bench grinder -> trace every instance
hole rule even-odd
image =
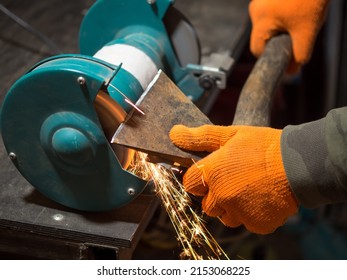
[[[184,93],[188,93],[193,101],[198,100],[204,92],[194,71],[200,62],[199,44],[193,28],[183,16],[173,7],[173,1],[167,0],[148,1],[144,0],[99,0],[89,10],[84,18],[80,29],[79,40],[81,54],[58,55],[39,62],[13,84],[5,98],[1,110],[1,132],[5,146],[10,158],[23,176],[40,192],[49,198],[63,205],[76,209],[90,211],[102,211],[120,207],[134,200],[144,189],[147,183],[126,170],[134,153],[131,149],[117,147],[110,144],[110,138],[132,107],[127,100],[135,103],[161,68]]]

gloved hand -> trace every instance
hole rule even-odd
[[[251,34],[250,50],[257,57],[263,53],[266,42],[272,37],[280,33],[287,32],[291,37],[293,45],[293,58],[286,72],[295,73],[300,69],[300,66],[306,63],[310,60],[317,34],[323,24],[329,0],[252,0],[249,6],[249,12],[253,26]]]
[[[170,137],[174,144],[184,149],[194,151],[205,151],[213,152],[189,168],[183,178],[183,184],[186,191],[198,196],[203,196],[202,205],[204,212],[210,216],[219,217],[226,226],[237,227],[243,224],[249,231],[260,234],[270,233],[283,224],[289,216],[295,214],[297,210],[297,201],[289,186],[282,162],[280,147],[281,130],[261,127],[235,126],[217,126],[207,125],[196,128],[188,128],[182,125],[175,125],[170,132]]]

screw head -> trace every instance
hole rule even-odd
[[[206,90],[208,90],[212,88],[214,86],[215,82],[210,76],[206,75],[205,75],[201,77],[200,76],[199,82],[200,86]]]
[[[128,194],[132,196],[135,195],[135,190],[133,188],[129,188],[128,190]]]
[[[17,157],[15,153],[14,152],[10,152],[9,154],[9,158],[12,160],[15,160]]]
[[[77,82],[81,85],[84,85],[86,82],[85,78],[81,76],[77,78]]]

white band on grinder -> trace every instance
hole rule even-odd
[[[112,45],[105,46],[96,53],[94,57],[105,61],[118,66],[122,63],[122,68],[132,74],[139,82],[144,90],[146,89],[148,85],[152,80],[158,71],[157,67],[150,57],[144,52],[132,46],[124,44],[116,44]]]

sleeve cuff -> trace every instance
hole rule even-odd
[[[295,126],[288,126],[283,129],[281,140],[281,148],[282,158],[286,174],[290,185],[300,204],[308,208],[313,208],[325,204],[346,200],[347,196],[346,190],[341,185],[336,177],[336,168],[330,154],[327,142],[326,127],[328,118],[324,118],[313,122]]]

